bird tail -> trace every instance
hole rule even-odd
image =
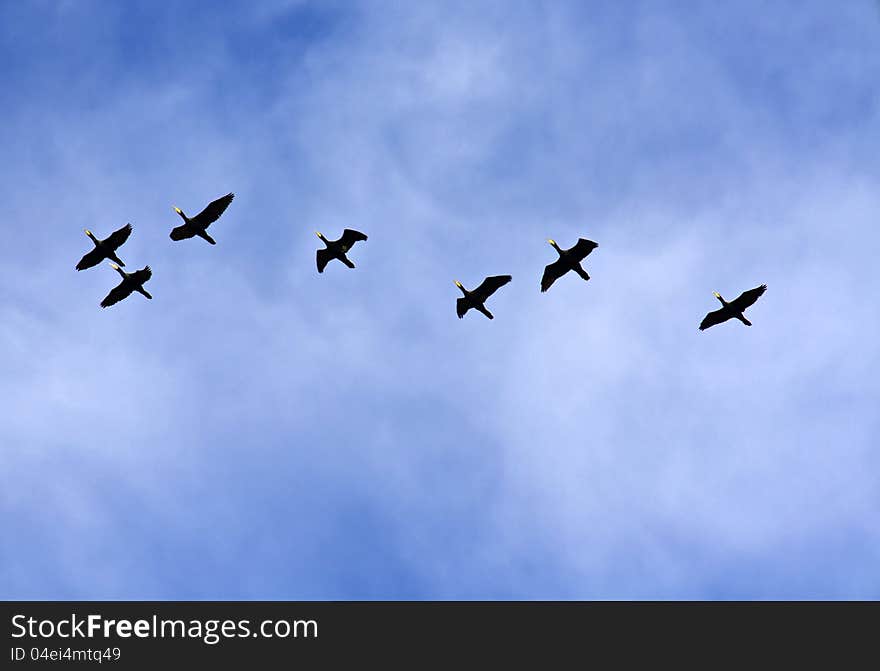
[[[494,319],[494,317],[490,311],[485,307],[485,306],[481,305],[476,307],[476,309],[482,313],[489,319]]]

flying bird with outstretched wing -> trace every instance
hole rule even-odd
[[[103,308],[111,306],[127,298],[131,293],[136,292],[140,293],[148,299],[152,299],[152,296],[143,288],[143,284],[151,278],[152,272],[149,266],[146,266],[142,269],[129,273],[121,269],[117,264],[111,262],[110,266],[121,275],[122,281],[115,287],[110,292],[102,301],[99,305]]]
[[[462,291],[463,296],[457,299],[456,308],[457,315],[461,319],[472,308],[482,313],[489,319],[494,319],[493,315],[484,305],[485,301],[501,287],[510,282],[512,278],[512,275],[487,276],[478,287],[472,291],[467,290],[457,279],[454,284]]]
[[[197,235],[213,245],[217,242],[208,234],[206,229],[224,213],[234,198],[234,193],[230,193],[211,202],[198,214],[191,218],[186,215],[180,208],[174,207],[175,212],[184,220],[184,224],[176,227],[170,232],[170,238],[175,241],[191,238]]]
[[[752,326],[752,323],[746,319],[743,313],[745,309],[753,305],[766,290],[767,286],[763,284],[758,287],[745,291],[737,298],[733,302],[728,302],[718,293],[714,291],[714,295],[722,304],[722,308],[708,313],[701,322],[699,329],[702,331],[733,318],[737,319],[747,326]]]
[[[102,240],[97,239],[89,229],[85,229],[85,233],[94,244],[94,248],[83,256],[76,266],[76,270],[79,271],[93,267],[97,265],[102,261],[106,259],[112,261],[121,266],[126,265],[117,257],[116,252],[129,237],[132,231],[132,225],[129,223],[110,234],[108,237]]]
[[[338,240],[328,240],[320,231],[315,234],[325,243],[325,248],[317,250],[316,255],[317,270],[321,274],[329,262],[335,258],[350,268],[355,268],[355,264],[349,260],[346,254],[357,241],[366,241],[368,238],[366,234],[356,230],[345,228],[342,235]]]
[[[561,249],[553,239],[548,240],[549,244],[558,252],[559,258],[554,262],[546,266],[541,281],[541,291],[546,292],[555,281],[570,271],[573,271],[586,281],[591,278],[579,263],[597,247],[599,243],[583,238],[579,238],[578,242],[572,247],[566,250]]]

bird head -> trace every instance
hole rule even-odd
[[[458,288],[463,289],[463,285],[457,280],[455,280],[454,283]]]
[[[713,294],[716,298],[720,299],[722,298],[721,295],[717,292],[713,292]]]
[[[322,240],[326,240],[325,236],[320,232],[317,231],[315,232],[318,238]]]
[[[120,267],[116,264],[112,262],[111,261],[109,265],[115,270],[120,270]]]

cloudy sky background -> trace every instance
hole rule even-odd
[[[6,244],[0,245],[0,596],[9,599],[579,599],[880,598],[880,281],[876,267],[880,236],[880,11],[876,2],[400,2],[120,3],[83,1],[0,3],[0,223]],[[91,246],[83,227],[102,237],[130,220],[135,232],[119,253],[130,269],[151,265],[150,302],[137,294],[105,311],[97,305],[119,278],[106,264],[77,274],[73,266]],[[169,241],[176,205],[191,213],[230,190],[237,198],[210,232],[219,244]],[[601,244],[585,263],[591,282],[566,275],[545,295],[538,291],[543,266],[556,258],[547,237],[568,248],[581,235]],[[717,300],[763,283],[770,289],[749,312],[751,330],[734,321],[701,333],[697,323]],[[497,318],[455,317],[456,278],[468,286],[501,272],[514,276],[487,304]],[[333,262],[321,277],[315,271],[316,229],[335,239],[346,225],[369,233],[351,252],[356,271]]]

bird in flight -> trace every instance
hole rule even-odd
[[[326,248],[317,250],[316,257],[318,273],[322,273],[330,260],[337,259],[350,268],[355,268],[355,264],[347,258],[346,254],[357,241],[365,241],[369,238],[364,233],[351,229],[345,229],[341,237],[337,240],[333,241],[329,240],[320,232],[315,233],[324,243]]]
[[[100,305],[103,308],[111,306],[128,297],[132,292],[136,291],[140,293],[148,299],[152,299],[152,296],[143,288],[143,284],[151,278],[152,273],[150,267],[146,266],[142,269],[132,273],[128,273],[120,268],[116,263],[110,263],[111,267],[117,271],[122,277],[122,281],[115,287],[110,292],[102,301]]]
[[[579,263],[599,245],[595,242],[580,237],[578,241],[573,247],[566,250],[561,249],[553,239],[548,240],[549,244],[558,252],[559,258],[554,262],[546,266],[541,282],[541,291],[546,292],[555,281],[571,270],[575,272],[586,282],[590,277]]]
[[[76,270],[79,271],[96,266],[105,259],[113,261],[120,266],[126,265],[116,256],[116,251],[128,238],[132,231],[132,225],[129,223],[111,234],[105,240],[98,240],[90,230],[85,229],[85,233],[91,240],[94,244],[94,248],[83,256],[76,266]]]
[[[701,331],[726,321],[732,318],[738,319],[747,326],[752,326],[751,322],[747,320],[743,314],[744,310],[754,304],[757,300],[766,290],[767,286],[763,284],[758,287],[745,291],[737,298],[733,302],[728,302],[718,293],[714,291],[714,295],[722,304],[722,308],[707,314],[702,321],[699,327]]]
[[[497,276],[488,276],[474,291],[468,291],[457,279],[454,284],[463,292],[463,297],[457,299],[456,309],[459,318],[463,318],[469,309],[473,308],[485,315],[489,320],[494,318],[491,312],[484,306],[484,302],[499,288],[511,281],[512,276],[508,275],[501,275]]]
[[[190,218],[180,209],[174,206],[174,209],[184,221],[184,224],[174,228],[169,235],[171,239],[177,241],[198,236],[213,245],[217,243],[205,230],[222,215],[234,198],[234,194],[230,193],[211,202],[198,214]]]

